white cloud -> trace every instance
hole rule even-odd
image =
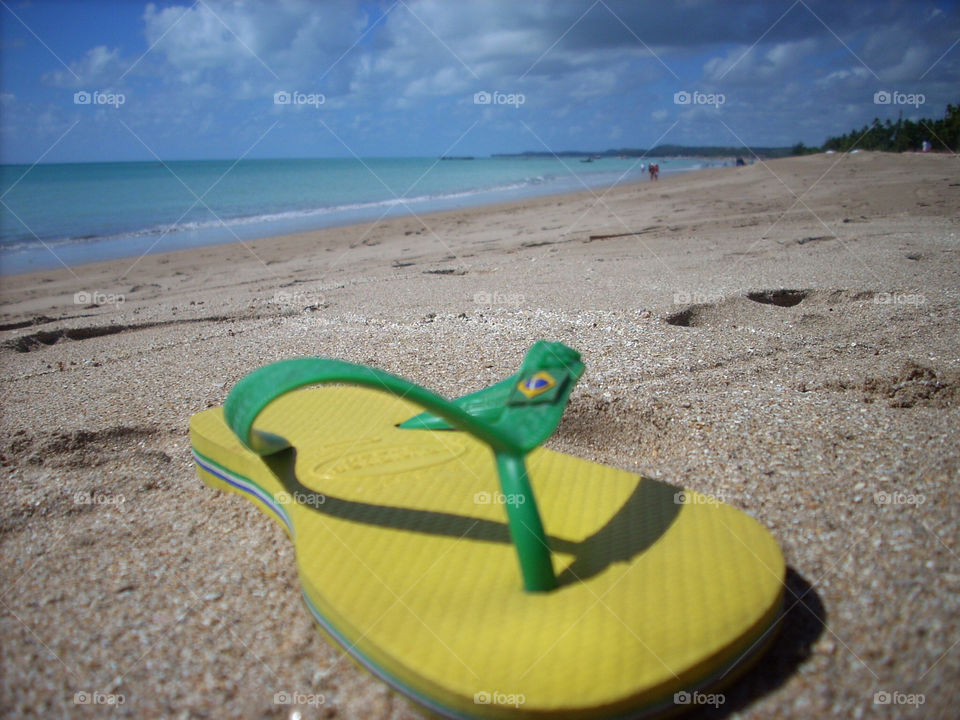
[[[448,66],[440,69],[428,76],[416,77],[408,83],[404,91],[404,97],[413,98],[429,95],[439,95],[444,96],[459,92],[466,94],[471,87],[456,69]]]
[[[811,68],[804,61],[815,60],[824,54],[823,37],[815,37],[802,40],[763,45],[730,48],[725,54],[711,58],[703,66],[705,78],[713,82],[747,82],[754,83],[760,80],[772,80],[805,73],[810,74]]]
[[[91,48],[81,60],[71,62],[69,66],[70,70],[63,69],[57,70],[44,74],[41,79],[45,83],[58,87],[70,88],[87,87],[100,87],[117,83],[120,77],[129,65],[129,61],[122,59],[118,48],[110,49],[102,45]]]
[[[828,86],[848,80],[863,80],[871,76],[869,70],[858,65],[847,68],[836,70],[817,80],[817,85]]]
[[[899,62],[882,70],[880,74],[881,78],[889,82],[915,82],[932,61],[931,55],[928,48],[916,45],[910,45],[905,48]]]
[[[221,87],[229,81],[244,80],[231,88],[244,93],[263,93],[281,83],[299,83],[306,89],[320,84],[327,94],[342,88],[357,55],[337,61],[359,37],[368,21],[368,17],[346,1],[313,3],[302,0],[285,0],[275,3],[234,4],[218,0],[211,0],[188,7],[178,6],[159,9],[153,4],[148,5],[143,16],[146,40],[152,49],[148,55],[157,54],[176,74],[176,80],[185,85],[216,79]]]

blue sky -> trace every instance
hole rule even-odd
[[[655,144],[781,146],[801,141],[812,145],[878,117],[939,117],[947,104],[960,102],[960,10],[957,2],[850,0],[743,0],[739,2],[494,1],[408,0],[365,2],[282,0],[275,2],[21,2],[0,2],[0,161],[19,163],[203,158],[485,155],[492,153],[650,146]],[[897,93],[890,104],[875,104],[875,92]],[[474,102],[477,92],[496,93],[486,105]],[[290,92],[291,103],[277,103],[277,92]]]

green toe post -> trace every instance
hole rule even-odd
[[[529,591],[547,591],[556,588],[556,577],[552,566],[551,553],[526,470],[524,456],[498,452],[496,460],[502,491],[508,508],[508,523],[511,537],[517,549],[525,588]]]

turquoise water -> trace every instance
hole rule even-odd
[[[643,177],[639,165],[630,159],[604,158],[586,164],[575,158],[486,158],[438,161],[434,158],[372,158],[368,159],[301,159],[57,164],[0,166],[0,274],[12,274],[103,260],[376,220],[384,217],[480,205],[533,196],[635,181]],[[659,160],[663,172],[700,168],[701,161],[690,159]]]

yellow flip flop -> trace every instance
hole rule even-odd
[[[284,525],[294,543],[303,597],[319,628],[362,666],[430,712],[448,718],[609,718],[646,716],[677,709],[692,697],[729,680],[756,659],[772,638],[782,603],[785,563],[778,545],[765,528],[744,513],[707,496],[538,447],[552,433],[583,370],[579,354],[564,345],[540,341],[532,347],[518,373],[485,390],[450,402],[393,374],[336,360],[305,357],[272,364],[247,375],[232,389],[224,405],[191,417],[191,440],[198,473],[207,485],[241,494]]]

